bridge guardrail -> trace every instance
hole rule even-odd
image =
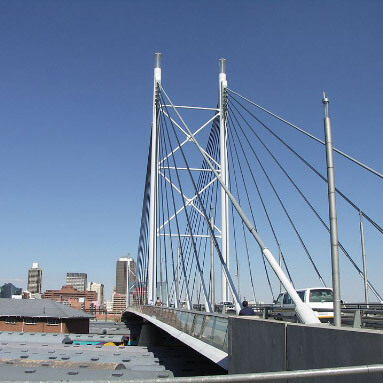
[[[228,323],[228,316],[222,315],[222,314],[202,312],[156,306],[134,306],[129,309],[153,317],[172,327],[206,343],[227,353],[228,351],[228,341],[227,337]]]

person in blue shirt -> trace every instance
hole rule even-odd
[[[248,307],[248,301],[245,300],[242,302],[243,308],[240,310],[239,315],[246,316],[250,316],[255,315],[255,314],[252,308]]]

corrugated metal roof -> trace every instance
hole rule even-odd
[[[64,318],[92,318],[92,316],[81,311],[74,309],[69,306],[47,299],[22,299],[0,298],[0,317],[9,316],[32,317],[41,317]]]
[[[98,381],[103,380],[124,381],[137,379],[139,380],[174,377],[172,373],[168,371],[156,371],[143,369],[135,370],[99,370],[84,368],[75,368],[71,369],[61,368],[37,367],[27,367],[8,365],[0,365],[0,375],[2,381],[55,381]]]
[[[82,380],[86,381],[105,380],[122,380],[172,377],[173,373],[166,369],[152,353],[148,351],[147,347],[133,346],[86,346],[57,343],[43,344],[39,343],[21,342],[17,335],[14,342],[0,342],[0,380],[21,381],[45,381],[60,380],[65,381]]]
[[[16,332],[2,331],[0,334],[0,347],[8,342],[22,342],[19,344],[24,344],[27,342],[57,344],[61,344],[64,338],[68,337],[68,334],[52,333],[28,332],[22,333],[24,332]]]
[[[110,342],[115,343],[119,343],[123,342],[123,335],[109,335],[87,334],[59,333],[51,333],[29,332],[22,332],[0,331],[0,342],[24,342],[47,343],[63,343],[64,338],[68,338],[73,341],[91,342],[93,345],[95,342],[102,343]]]
[[[121,363],[88,363],[72,361],[62,360],[41,360],[37,359],[33,360],[23,359],[12,359],[0,358],[0,364],[11,365],[25,367],[44,367],[57,368],[76,369],[83,368],[103,370],[115,370],[126,369],[125,365]],[[163,368],[161,371],[165,369]]]

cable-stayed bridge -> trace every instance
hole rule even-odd
[[[326,137],[322,140],[228,87],[225,59],[219,60],[218,97],[216,107],[178,105],[162,86],[161,71],[161,54],[155,54],[153,98],[153,115],[142,210],[137,262],[136,306],[128,309],[127,313],[135,313],[188,344],[224,367],[228,349],[228,318],[214,313],[218,303],[232,302],[237,315],[241,309],[244,297],[255,303],[263,298],[259,296],[259,283],[268,286],[270,300],[275,299],[282,290],[288,293],[295,306],[296,318],[300,323],[319,325],[320,321],[309,305],[303,301],[296,291],[310,273],[313,286],[333,287],[334,329],[341,327],[341,277],[339,267],[339,254],[349,262],[364,294],[364,303],[368,305],[371,299],[383,304],[382,295],[368,277],[364,228],[365,223],[379,236],[383,234],[383,230],[372,215],[368,214],[342,190],[336,188],[333,154],[340,155],[375,177],[383,178],[382,174],[333,146],[328,98],[323,94],[323,124]],[[318,167],[287,139],[283,138],[273,126],[273,122],[287,126],[321,147],[326,154],[326,172],[322,172]],[[348,205],[358,221],[359,229],[360,251],[348,250],[346,242],[338,239],[337,200]],[[327,252],[318,257],[314,230],[321,230],[326,245],[320,245]],[[309,176],[300,179],[295,176],[299,165]],[[300,205],[292,205],[290,196],[293,191]],[[190,116],[198,113],[201,123],[195,126],[196,118]],[[158,298],[163,306],[152,307]],[[290,156],[288,160],[280,157],[281,152]],[[203,312],[193,312],[194,307],[201,307]],[[326,204],[317,207],[318,200]],[[320,198],[315,194],[319,190],[322,194]],[[314,188],[314,198],[309,194]],[[291,193],[285,196],[287,187]]]

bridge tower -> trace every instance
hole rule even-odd
[[[157,241],[160,236],[168,235],[171,243],[171,237],[178,237],[179,246],[183,237],[189,237],[194,258],[196,274],[201,286],[201,293],[205,302],[205,312],[212,312],[213,308],[214,293],[209,294],[201,265],[198,258],[198,251],[195,241],[195,237],[206,237],[205,233],[193,233],[186,207],[194,208],[204,218],[208,231],[208,235],[211,239],[219,259],[222,270],[222,301],[229,301],[229,291],[233,298],[237,313],[241,308],[240,299],[229,270],[229,202],[260,247],[263,255],[284,287],[296,305],[297,316],[305,323],[319,323],[318,319],[310,307],[301,301],[292,284],[270,251],[263,242],[251,220],[247,217],[240,204],[231,192],[229,186],[228,158],[227,147],[228,142],[227,119],[227,86],[225,60],[220,58],[219,73],[219,108],[211,108],[180,105],[175,106],[161,85],[161,54],[156,52],[154,70],[152,131],[151,136],[149,166],[147,177],[143,210],[142,231],[148,230],[148,236],[141,236],[140,241],[145,242],[148,238],[147,249],[147,262],[141,259],[140,266],[141,279],[146,281],[147,300],[153,302],[157,295],[157,267],[163,267],[157,258]],[[159,175],[165,179],[173,193],[175,189],[181,197],[182,205],[177,211],[173,195],[174,214],[157,227],[158,217],[163,209],[159,204]],[[208,216],[200,195],[204,191],[216,180],[221,191],[221,231],[216,227],[213,220]],[[220,158],[219,163],[202,148],[195,136],[199,132],[205,127],[215,123],[219,117],[220,124],[219,129],[219,146]],[[193,133],[179,113],[178,109],[189,109],[210,110],[215,112],[211,118]],[[164,160],[159,161],[160,140],[163,128],[161,124],[160,116],[170,121],[176,139],[175,148],[170,147],[170,153],[165,145],[166,153]],[[181,245],[179,259],[177,263],[177,273],[174,290],[176,296],[175,307],[179,305],[179,272],[183,275],[188,310],[192,309],[192,296],[189,291],[188,282],[189,277],[186,272],[183,251]],[[190,168],[182,147],[186,142],[192,142],[203,158],[206,165],[205,169]],[[198,188],[191,174],[191,170],[212,172],[213,179],[201,189]],[[191,199],[185,196],[178,174],[179,170],[187,171],[195,193]],[[177,228],[177,234],[161,232],[161,228],[167,225],[174,217]],[[177,218],[182,210],[185,214],[187,228],[185,233],[181,233]],[[186,168],[181,168],[176,162],[173,154],[178,150],[182,155]],[[185,140],[181,143],[175,131],[175,126],[180,129],[185,136]],[[175,170],[179,188],[172,180],[170,170]],[[168,108],[174,112],[180,122],[180,125],[170,116]],[[172,156],[174,166],[162,162]],[[162,168],[169,170],[169,180],[161,172]],[[146,210],[146,200],[147,190],[149,197],[149,211]],[[144,246],[140,243],[139,248],[143,257]],[[214,277],[214,270],[210,275],[210,282]],[[149,217],[147,227],[145,219],[148,213]],[[199,210],[194,203],[194,200],[198,202]],[[221,247],[218,241],[221,236]],[[168,134],[167,127],[165,123],[165,128]]]
[[[158,189],[158,148],[159,144],[158,139],[159,95],[159,91],[161,83],[161,53],[155,53],[154,74],[153,99],[153,113],[151,137],[151,161],[150,184],[150,202],[149,225],[149,247],[148,274],[147,297],[148,301],[155,301],[157,292],[156,290],[157,282],[156,278],[157,272],[156,268],[157,264],[157,251],[156,247],[157,241],[157,229],[156,225],[157,219]]]
[[[228,159],[227,152],[227,90],[226,67],[226,60],[222,57],[219,61],[219,98],[220,120],[220,173],[223,184],[227,187],[229,186]],[[223,259],[229,269],[230,269],[229,242],[229,202],[228,197],[223,187],[221,187],[221,248]],[[222,302],[229,301],[228,288],[226,276],[222,268]]]

